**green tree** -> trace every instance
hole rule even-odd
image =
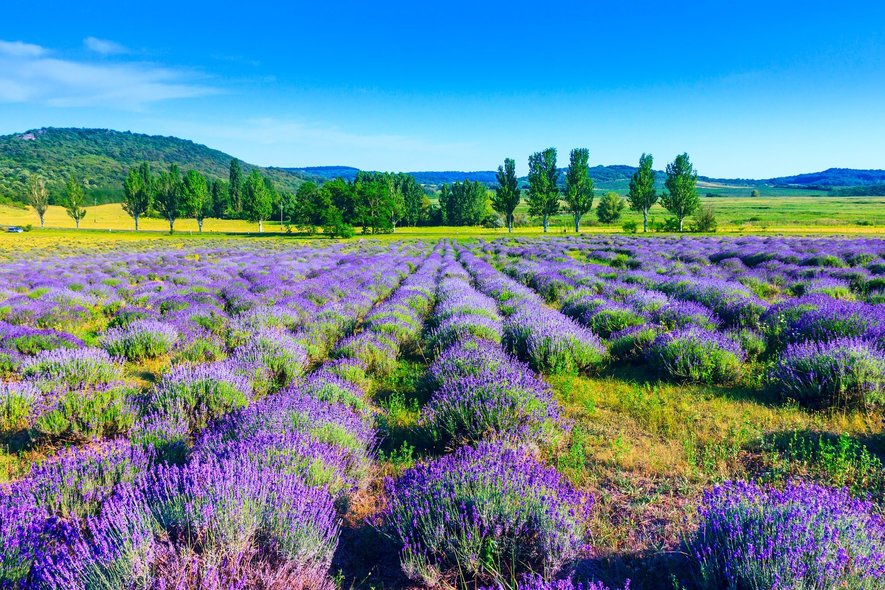
[[[212,217],[220,219],[224,217],[231,208],[230,201],[230,197],[228,184],[224,181],[220,179],[214,179],[211,188],[212,210]]]
[[[49,194],[45,184],[45,180],[41,177],[37,175],[32,175],[29,177],[28,192],[28,202],[38,215],[41,229],[44,229],[44,217],[49,205]]]
[[[84,208],[85,198],[85,191],[73,173],[68,179],[66,183],[66,195],[65,206],[67,214],[75,221],[76,228],[79,229],[80,221],[86,216],[86,209]]]
[[[272,195],[268,189],[264,179],[257,169],[253,169],[247,177],[243,189],[243,205],[246,216],[249,221],[258,223],[259,233],[263,232],[263,222],[267,220],[271,216],[273,206]]]
[[[658,195],[655,189],[655,174],[653,168],[653,158],[651,154],[641,154],[639,169],[631,177],[627,199],[631,209],[642,213],[643,217],[643,232],[647,232],[647,223],[649,210],[658,201]]]
[[[601,223],[607,224],[616,222],[621,216],[621,214],[626,205],[624,200],[615,192],[608,192],[601,198],[596,210],[597,217]]]
[[[505,158],[503,166],[498,166],[497,177],[498,187],[491,199],[491,203],[494,210],[500,214],[504,215],[508,231],[512,233],[513,229],[513,214],[521,199],[521,194],[518,184],[518,179],[515,170],[515,161],[509,158]]]
[[[450,185],[443,185],[439,199],[440,205],[444,211],[446,225],[461,226],[479,225],[488,212],[488,191],[485,186],[477,181],[466,180],[462,182],[455,182]]]
[[[555,148],[549,148],[543,151],[532,154],[529,158],[529,166],[528,181],[529,185],[527,199],[530,215],[542,218],[543,229],[545,233],[549,230],[549,217],[559,212],[559,194],[558,181],[560,173],[556,166],[557,152]]]
[[[229,203],[235,213],[239,216],[243,211],[243,202],[244,182],[240,165],[238,159],[232,159],[230,164],[229,173],[229,183],[228,187],[229,193]]]
[[[157,190],[155,196],[155,203],[157,211],[169,224],[169,229],[170,233],[174,233],[174,223],[181,214],[184,206],[183,189],[183,184],[179,167],[175,164],[171,164],[169,170],[160,174],[157,183]]]
[[[700,205],[700,199],[696,189],[697,174],[692,165],[687,153],[683,153],[667,166],[666,172],[667,176],[665,183],[667,191],[661,198],[661,205],[675,216],[678,222],[679,232],[683,231],[684,219],[694,213]]]
[[[753,189],[750,194],[751,197],[757,198],[761,196],[761,194],[759,190],[757,189]]]
[[[569,212],[573,215],[575,231],[578,234],[580,227],[580,221],[584,214],[592,210],[594,197],[593,188],[593,181],[590,177],[588,168],[589,152],[588,148],[574,148],[570,154],[570,162],[566,173],[564,199],[568,207]]]
[[[184,209],[188,214],[196,219],[199,232],[202,232],[204,218],[211,213],[211,196],[207,180],[202,174],[195,170],[189,170],[185,175],[183,183],[183,195]]]
[[[393,221],[395,204],[387,175],[383,173],[373,173],[360,171],[354,181],[355,203],[355,217],[362,226],[364,233],[388,233],[393,231],[394,227]]]
[[[356,200],[355,196],[354,185],[340,178],[336,178],[325,183],[323,186],[328,192],[334,206],[341,212],[343,220],[347,223],[354,223],[356,218]]]
[[[422,186],[410,175],[401,173],[396,175],[396,190],[402,195],[403,203],[403,212],[402,222],[408,226],[415,226],[422,220],[422,206],[425,195]]]
[[[154,192],[154,182],[148,162],[144,162],[137,167],[130,169],[124,181],[124,199],[122,205],[123,210],[134,219],[135,232],[139,230],[139,218],[148,212],[153,204]]]

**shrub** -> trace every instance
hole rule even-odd
[[[178,339],[178,331],[169,324],[155,320],[145,319],[135,321],[125,327],[111,329],[101,338],[101,345],[111,355],[125,358],[130,361],[136,361],[158,357],[169,352]]]
[[[726,383],[735,381],[741,373],[741,365],[744,355],[739,344],[721,334],[691,326],[658,336],[652,344],[648,353],[649,366],[660,375],[675,381],[705,383]]]
[[[690,550],[698,563],[699,582],[702,588],[713,590],[725,588],[799,588],[811,590],[837,588],[857,590],[881,587],[885,579],[881,558],[885,549],[885,523],[870,503],[852,499],[847,491],[802,483],[789,485],[783,491],[743,482],[728,482],[706,493],[700,512],[702,521],[697,534],[690,544]]]
[[[637,222],[633,221],[627,221],[622,224],[622,228],[625,233],[631,234],[635,234],[638,230],[638,226]]]
[[[447,583],[462,585],[487,582],[508,585],[521,574],[533,571],[551,575],[566,563],[578,557],[583,547],[587,530],[585,522],[593,499],[577,491],[564,481],[558,473],[544,466],[527,454],[487,442],[476,447],[464,447],[433,462],[410,469],[399,479],[385,481],[389,503],[383,518],[390,532],[402,545],[401,564],[407,576],[431,586]]]
[[[35,356],[27,359],[22,363],[21,372],[24,377],[37,380],[42,386],[49,387],[65,386],[72,387],[105,384],[121,379],[123,374],[121,365],[103,350],[94,348],[86,348],[66,349],[62,348],[42,352]]]
[[[697,212],[694,215],[689,227],[691,232],[700,232],[704,233],[715,232],[717,228],[717,222],[715,214],[715,210],[712,205],[708,205],[699,208]]]
[[[608,224],[613,223],[619,220],[627,202],[615,192],[607,192],[600,200],[596,209],[596,214],[600,223]]]
[[[632,326],[637,326],[645,323],[645,319],[641,316],[630,309],[622,305],[612,303],[608,303],[594,310],[590,316],[589,321],[586,325],[595,333],[603,338],[609,337],[612,333],[620,331]]]
[[[30,383],[12,382],[0,382],[0,432],[7,432],[21,430],[27,428],[41,402],[42,397],[40,391]]]
[[[264,394],[274,392],[287,385],[304,373],[308,363],[308,355],[301,343],[286,332],[268,329],[255,332],[247,343],[236,349],[231,356],[229,363],[238,373],[249,378],[253,388],[257,393]]]
[[[246,406],[252,396],[252,389],[246,379],[236,373],[225,363],[214,363],[203,365],[182,365],[175,367],[166,374],[151,395],[148,402],[149,411],[186,425],[191,432],[205,428],[209,422],[235,409]]]
[[[570,374],[590,371],[601,365],[605,357],[605,350],[599,339],[591,332],[558,313],[545,307],[524,306],[505,321],[502,343],[508,351],[525,361],[536,371],[552,374]]]
[[[548,388],[525,367],[521,367],[514,362],[491,369],[480,370],[477,374],[452,379],[446,382],[433,396],[424,409],[420,427],[429,434],[429,438],[438,444],[456,442],[478,442],[485,439],[497,439],[533,441],[555,437],[555,429],[560,419],[558,409]]]
[[[611,334],[609,338],[609,352],[613,358],[620,361],[635,362],[645,359],[650,347],[661,331],[659,327],[646,325],[635,325]]]
[[[130,402],[137,392],[120,386],[106,385],[83,390],[78,389],[65,392],[50,409],[44,412],[33,421],[32,435],[37,438],[53,440],[84,441],[100,437],[108,437],[124,434],[132,427],[135,417],[135,411]]]
[[[383,334],[364,331],[359,334],[346,338],[338,344],[333,354],[335,358],[352,358],[361,362],[369,373],[382,377],[391,374],[396,366],[399,349],[391,337]]]
[[[812,407],[827,407],[835,405],[885,404],[885,351],[880,347],[856,338],[845,338],[826,342],[808,342],[789,345],[771,372],[770,380],[782,397],[793,399]]]

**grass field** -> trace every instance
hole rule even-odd
[[[857,233],[869,234],[885,231],[885,197],[855,197],[791,196],[787,197],[727,197],[703,198],[701,203],[715,207],[720,232]],[[134,229],[132,220],[117,203],[87,208],[87,214],[81,223],[81,231],[125,231]],[[395,236],[423,237],[432,238],[450,236],[492,236],[507,233],[503,230],[487,230],[476,228],[433,227],[429,228],[403,228],[396,231]],[[257,224],[239,220],[206,219],[204,223],[204,234],[257,232]],[[39,226],[39,220],[33,210],[0,205],[0,225]],[[627,210],[618,224],[599,226],[593,213],[584,216],[582,230],[588,232],[622,232],[622,222],[633,221],[641,225],[641,214]],[[73,229],[75,225],[60,206],[51,206],[46,215],[46,228]],[[572,221],[568,215],[559,215],[552,220],[550,232],[556,234],[566,233],[572,230]],[[141,219],[141,229],[147,232],[166,232],[168,225],[163,219]],[[175,225],[176,232],[182,234],[196,234],[198,229],[194,219],[179,219]],[[650,220],[664,221],[669,214],[657,204],[651,211]],[[541,234],[541,228],[536,225],[516,229],[517,233],[526,235]],[[277,220],[264,223],[266,232],[281,232],[282,228]],[[523,202],[517,210],[517,214],[527,218],[527,206]]]

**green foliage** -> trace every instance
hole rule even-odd
[[[633,221],[627,221],[622,224],[622,228],[624,232],[629,234],[633,234],[637,233],[638,229],[638,224]]]
[[[259,224],[259,232],[263,230],[263,221],[267,220],[271,215],[273,203],[271,194],[263,178],[258,170],[252,170],[246,179],[243,189],[243,210],[248,220]]]
[[[185,175],[183,182],[183,207],[187,214],[195,219],[198,224],[199,231],[202,231],[203,220],[207,215],[211,213],[211,196],[206,178],[202,174],[195,170],[189,170]]]
[[[65,393],[54,407],[37,418],[32,429],[32,435],[38,439],[78,441],[83,441],[101,437],[110,437],[128,432],[134,423],[135,413],[128,399],[135,393],[124,388],[115,387],[107,389],[99,389],[85,392],[76,390]]]
[[[530,215],[542,218],[544,232],[548,232],[549,224],[549,217],[556,214],[559,210],[559,195],[558,182],[560,173],[556,166],[557,152],[555,148],[549,148],[541,152],[536,152],[529,157],[529,169],[528,180],[529,186],[527,200]]]
[[[243,209],[242,197],[244,188],[244,181],[242,175],[242,171],[238,160],[234,158],[230,162],[228,179],[229,179],[228,187],[229,195],[228,200],[233,212],[237,214],[242,213]]]
[[[143,162],[139,167],[130,169],[124,182],[124,199],[122,203],[123,210],[128,214],[133,217],[136,231],[138,231],[140,217],[146,214],[152,207],[156,185],[155,180],[152,176],[149,162]]]
[[[518,179],[515,170],[515,160],[506,157],[503,166],[498,167],[497,175],[498,187],[491,199],[491,205],[495,211],[504,216],[509,231],[512,232],[513,226],[513,213],[521,199],[521,193],[518,184]]]
[[[167,172],[162,172],[157,181],[157,189],[155,197],[155,203],[157,211],[169,224],[170,233],[174,232],[174,222],[181,216],[184,203],[183,192],[183,184],[179,168],[176,164],[172,164]]]
[[[717,228],[717,224],[714,207],[711,204],[698,209],[694,216],[693,220],[690,225],[690,230],[693,232],[700,232],[704,233],[715,232]]]
[[[626,205],[625,201],[616,192],[608,192],[601,198],[596,210],[597,219],[602,223],[613,223],[619,220]]]
[[[643,213],[643,232],[647,232],[648,211],[658,200],[658,195],[655,189],[655,173],[653,169],[653,158],[651,154],[643,154],[640,158],[640,168],[635,172],[630,180],[627,200],[632,210]]]
[[[661,205],[677,218],[680,232],[683,231],[684,218],[695,212],[700,205],[700,199],[696,189],[697,180],[698,176],[691,163],[687,153],[683,153],[667,166],[667,177],[665,184],[667,191],[661,198]]]
[[[82,186],[75,176],[71,174],[66,184],[66,191],[65,208],[67,213],[75,222],[78,229],[80,222],[86,215],[86,211],[84,207],[85,201],[85,194]]]
[[[119,202],[124,199],[123,184],[129,170],[146,161],[155,170],[165,169],[173,162],[184,170],[195,169],[211,179],[227,179],[231,156],[224,153],[193,142],[172,137],[153,136],[101,129],[47,128],[20,134],[0,136],[0,201],[24,203],[27,197],[27,183],[30,176],[38,174],[45,179],[51,204],[64,204],[65,182],[72,174],[79,178],[88,180],[84,187],[87,203]],[[272,178],[277,185],[286,190],[295,191],[306,176],[302,173],[262,168],[262,172]],[[243,165],[247,173],[255,166]]]
[[[568,207],[568,211],[573,215],[575,232],[579,232],[581,217],[592,209],[594,197],[593,190],[593,181],[590,177],[588,168],[589,152],[588,148],[577,148],[570,151],[570,163],[566,173],[564,199]]]
[[[489,206],[489,196],[486,187],[478,182],[467,181],[456,182],[451,185],[443,185],[440,193],[439,200],[446,224],[457,226],[473,226],[481,224],[488,212]]]
[[[38,214],[40,221],[41,228],[44,228],[44,216],[49,204],[49,194],[46,188],[45,180],[41,177],[35,174],[29,178],[28,193],[28,203]]]

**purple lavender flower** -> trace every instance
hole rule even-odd
[[[737,342],[723,334],[702,329],[694,326],[659,335],[651,345],[647,356],[650,367],[660,375],[678,381],[706,383],[727,383],[733,381],[740,375],[745,354]]]
[[[464,447],[431,463],[416,466],[397,480],[387,480],[385,485],[389,503],[382,520],[402,546],[401,566],[408,577],[428,583],[505,583],[523,573],[538,570],[549,576],[581,553],[587,532],[586,520],[593,499],[575,490],[553,470],[544,466],[525,453],[496,444],[482,444],[475,448]]]
[[[698,563],[700,585],[711,590],[723,588],[836,588],[864,589],[881,587],[885,580],[885,522],[870,503],[851,498],[847,491],[803,483],[789,485],[783,490],[761,487],[747,482],[728,482],[706,493],[700,512],[702,521],[697,536],[690,542],[690,549]]]

